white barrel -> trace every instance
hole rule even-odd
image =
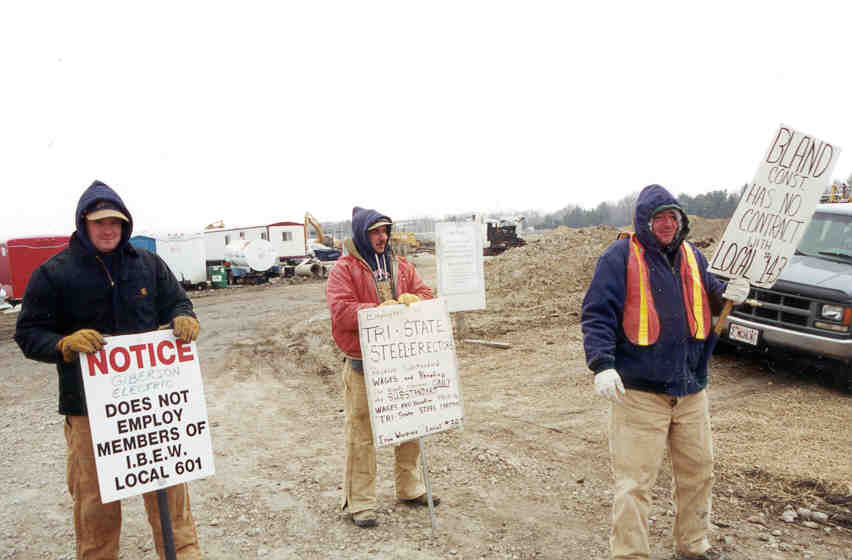
[[[225,260],[236,266],[250,267],[253,270],[262,272],[267,270],[277,263],[278,257],[277,253],[274,247],[269,241],[259,239],[249,241],[243,240],[237,240],[226,245],[224,254]]]

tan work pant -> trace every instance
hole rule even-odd
[[[671,458],[673,475],[673,500],[675,507],[674,537],[676,553],[701,554],[709,548],[713,455],[708,399],[705,391],[685,397],[675,397],[628,389],[618,402],[612,403],[609,429],[610,451],[615,482],[612,528],[610,542],[613,559],[636,559],[649,557],[648,522],[651,494],[667,448]]]
[[[364,375],[352,369],[347,358],[343,371],[346,457],[342,506],[350,513],[376,509],[376,452],[373,441]],[[419,497],[426,492],[421,473],[419,444],[416,440],[407,442],[395,447],[395,486],[396,494],[399,499],[411,499]]]
[[[119,556],[119,542],[121,526],[121,501],[115,501],[105,504],[101,503],[92,439],[88,416],[66,416],[65,435],[68,449],[67,466],[67,484],[72,497],[78,560],[117,560]],[[200,560],[202,556],[199,547],[186,484],[168,487],[167,492],[176,553],[179,560]],[[156,491],[143,494],[144,503],[149,523],[152,528],[156,550],[161,560],[165,558],[164,546]]]

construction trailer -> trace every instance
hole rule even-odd
[[[295,222],[288,222],[279,222],[268,225],[268,239],[276,249],[280,263],[295,264],[305,258],[305,248],[304,229],[303,224]]]
[[[41,264],[54,255],[67,248],[70,238],[69,236],[35,236],[10,239],[0,243],[0,285],[6,293],[7,299],[12,303],[16,303],[23,299],[28,281],[33,271]]]
[[[129,240],[132,245],[143,248],[160,256],[174,275],[186,289],[203,289],[210,286],[207,273],[205,239],[201,231],[191,233],[144,233],[133,236]]]
[[[211,228],[203,230],[204,235],[207,261],[207,265],[223,265],[226,259],[225,254],[226,247],[230,244],[237,241],[251,241],[258,239],[270,242],[278,256],[278,262],[285,264],[295,264],[307,256],[305,250],[304,228],[302,223],[283,221],[266,225],[229,228]]]
[[[204,230],[204,234],[207,265],[223,265],[226,259],[225,252],[225,248],[231,243],[237,241],[251,241],[257,239],[268,240],[268,228],[265,226],[255,226],[232,228],[224,228],[208,229]]]

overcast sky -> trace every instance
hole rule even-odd
[[[301,219],[307,210],[322,221],[347,219],[354,204],[376,208],[397,220],[478,210],[493,213],[532,209],[551,212],[573,203],[588,208],[659,182],[677,194],[736,189],[752,177],[779,124],[784,123],[844,148],[834,174],[845,179],[852,171],[852,118],[849,56],[852,51],[852,10],[846,2],[569,2],[434,1],[172,2],[8,2],[0,20],[0,185],[0,239],[32,234],[71,233],[78,196],[96,178],[115,188],[130,208],[138,230],[193,231],[221,218],[228,227]]]

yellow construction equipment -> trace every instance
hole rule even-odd
[[[831,203],[846,202],[852,202],[852,190],[844,184],[842,185],[833,184],[831,187],[831,193],[827,201]]]
[[[414,233],[397,231],[392,231],[390,237],[390,241],[392,249],[395,253],[402,256],[406,256],[415,252],[420,245],[418,240]]]
[[[313,227],[317,235],[317,242],[328,247],[338,249],[342,249],[342,242],[329,235],[329,236],[324,235],[321,225],[309,212],[306,212],[304,222],[304,234],[306,255],[308,252],[308,244],[310,227]]]

